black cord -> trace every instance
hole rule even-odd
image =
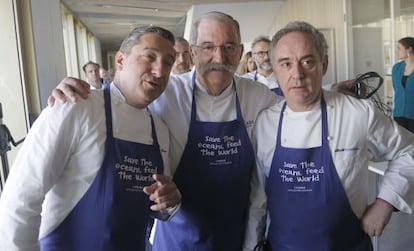
[[[386,116],[391,117],[391,107],[383,102],[382,99],[377,92],[383,84],[383,79],[378,73],[374,72],[368,72],[363,74],[359,75],[353,83],[349,90],[354,94],[354,96],[360,99],[371,99],[371,100],[379,110],[381,110]]]

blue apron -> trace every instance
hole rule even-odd
[[[158,222],[152,251],[218,251],[222,250],[229,251],[241,251],[242,247],[250,188],[251,173],[254,162],[254,156],[252,146],[245,127],[236,91],[236,104],[237,116],[236,120],[227,122],[202,122],[196,120],[196,103],[194,98],[195,78],[195,73],[192,80],[193,86],[193,95],[191,117],[188,135],[188,140],[182,158],[173,178],[182,194],[182,201],[181,208],[169,222]]]
[[[280,96],[284,97],[284,95],[280,87],[277,87],[269,89],[276,94]],[[254,79],[256,81],[258,81],[258,77],[257,76],[258,72],[256,71],[255,70]]]
[[[321,101],[322,119],[322,146],[306,149],[285,148],[281,146],[281,131],[286,102],[280,114],[276,147],[267,183],[266,191],[268,200],[268,206],[270,221],[268,240],[272,251],[368,251],[372,250],[370,238],[363,231],[360,225],[360,221],[353,212],[344,189],[335,168],[329,148],[327,115],[325,102],[323,96]]]
[[[106,123],[107,130],[104,160],[92,184],[71,212],[55,230],[40,240],[40,250],[47,251],[144,251],[147,237],[146,229],[150,211],[149,207],[150,203],[149,196],[142,192],[142,187],[150,185],[154,182],[151,176],[155,173],[163,173],[163,164],[152,117],[151,118],[153,145],[147,145],[113,138],[110,92],[110,86],[105,86],[104,91]]]

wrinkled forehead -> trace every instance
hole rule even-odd
[[[273,49],[274,51],[273,55],[277,57],[286,56],[287,53],[292,54],[296,54],[303,53],[310,54],[317,53],[317,49],[315,43],[309,34],[302,32],[293,31],[285,34],[279,40],[275,45]]]
[[[232,20],[228,20],[208,19],[207,18],[201,20],[198,27],[198,32],[197,43],[210,42],[215,42],[215,40],[224,40],[220,43],[239,43],[239,39],[236,28]]]
[[[136,53],[140,51],[151,51],[159,53],[167,57],[175,58],[175,54],[174,45],[171,41],[157,34],[153,33],[149,33],[144,35],[140,38],[139,42],[132,47],[132,51]]]

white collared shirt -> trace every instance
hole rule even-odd
[[[327,104],[328,134],[329,145],[336,170],[341,181],[355,215],[360,218],[366,208],[370,194],[372,190],[368,181],[368,160],[390,161],[382,181],[377,197],[381,198],[390,203],[401,212],[412,213],[411,205],[414,201],[414,135],[399,126],[391,119],[384,116],[369,100],[359,100],[352,97],[324,90],[324,96]],[[256,154],[256,170],[253,177],[251,194],[250,198],[251,202],[246,232],[246,237],[244,246],[245,250],[252,250],[265,231],[266,223],[266,197],[265,188],[276,145],[276,138],[279,121],[279,116],[284,102],[283,101],[263,112],[259,117],[253,131],[252,141]],[[294,112],[287,108],[284,117],[281,134],[281,143],[283,147],[302,148],[309,148],[321,145],[321,113],[320,104],[316,104],[313,110],[305,112]]]
[[[0,250],[39,250],[38,239],[45,236],[56,228],[75,206],[92,183],[103,161],[106,137],[105,112],[103,90],[92,91],[87,101],[80,98],[76,104],[68,102],[64,104],[57,103],[52,107],[45,108],[30,130],[14,162],[4,190],[0,199]],[[121,92],[112,83],[111,88],[111,97],[113,136],[120,139],[147,144],[153,144],[150,115],[147,109],[137,109],[126,104]],[[164,173],[170,175],[168,159],[169,149],[169,135],[166,125],[153,113],[154,122],[164,164]],[[42,210],[42,219],[40,215]]]
[[[170,130],[171,136],[171,146],[170,150],[171,156],[171,169],[174,172],[181,158],[187,141],[190,119],[193,90],[192,78],[194,72],[194,68],[192,72],[170,77],[169,83],[163,94],[155,101],[150,106],[151,110],[157,113],[165,122]],[[195,92],[195,96],[197,108],[197,120],[214,122],[229,121],[236,119],[236,97],[232,83],[218,96],[212,96],[208,94],[204,86],[197,82]],[[251,80],[235,76],[237,92],[241,107],[242,114],[249,137],[253,126],[260,111],[271,106],[282,98],[276,95],[263,85],[259,85],[255,82]]]

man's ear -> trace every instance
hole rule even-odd
[[[241,51],[240,55],[239,60],[241,60],[244,52],[244,46],[245,45],[241,44]]]
[[[126,56],[122,51],[118,51],[115,56],[115,61],[116,69],[118,70],[122,70],[124,61],[126,57]]]
[[[195,53],[196,53],[194,49],[193,50],[193,46],[190,45],[189,47],[190,49],[190,54],[192,62],[193,63],[194,63]]]
[[[328,55],[325,55],[322,62],[323,66],[323,76],[326,74],[328,66]]]

